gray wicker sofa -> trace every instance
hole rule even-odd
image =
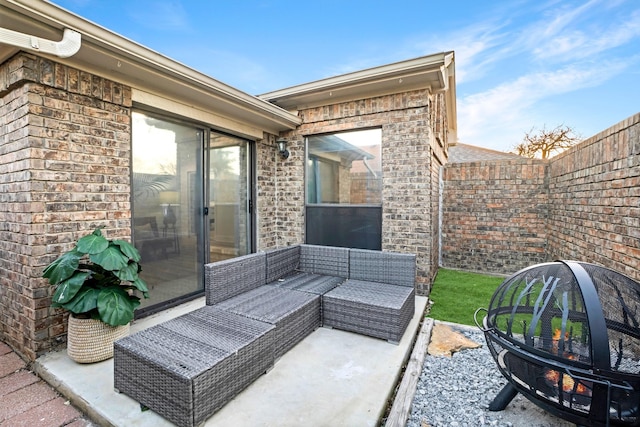
[[[399,342],[414,313],[415,255],[303,244],[244,256],[205,265],[205,307],[118,340],[114,346],[114,385],[117,390],[129,396],[180,426],[195,426],[201,424],[258,377],[270,369],[281,356],[321,325],[385,339],[394,343]]]

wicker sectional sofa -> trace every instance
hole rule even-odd
[[[244,256],[205,265],[205,307],[118,340],[114,346],[114,385],[117,391],[126,394],[179,426],[195,426],[201,424],[258,377],[270,369],[281,356],[321,325],[381,338],[394,343],[399,342],[414,313],[415,255],[303,244]]]

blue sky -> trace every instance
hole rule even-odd
[[[533,128],[571,126],[585,139],[640,111],[640,1],[634,0],[491,0],[394,0],[326,0],[314,2],[298,2],[279,0],[234,1],[124,0],[55,0],[57,4],[87,19],[248,93],[258,94],[345,73],[449,50],[455,51],[459,142],[508,152]]]

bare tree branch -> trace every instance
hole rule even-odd
[[[525,135],[522,142],[516,145],[513,150],[516,154],[531,158],[539,157],[543,159],[546,159],[567,149],[581,141],[581,137],[571,127],[564,125],[560,125],[548,131],[545,127],[537,131],[534,126]]]

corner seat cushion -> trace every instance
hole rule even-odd
[[[415,292],[413,287],[395,285],[350,279],[323,296],[323,324],[326,326],[358,333],[387,340],[393,343],[399,343],[415,311]]]

